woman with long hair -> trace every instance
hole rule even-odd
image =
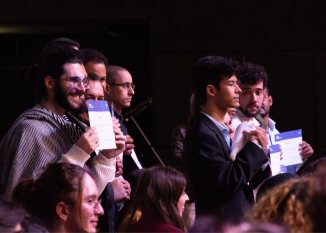
[[[313,192],[313,180],[308,178],[306,179],[291,179],[284,183],[277,186],[270,190],[260,198],[251,211],[245,218],[246,221],[251,222],[265,222],[277,224],[286,227],[291,232],[312,232],[312,223],[308,213],[309,205]]]
[[[103,215],[103,209],[98,199],[99,194],[91,173],[87,170],[76,165],[65,163],[56,163],[48,166],[37,180],[27,179],[20,181],[14,189],[12,195],[13,201],[17,201],[23,204],[31,216],[38,218],[45,227],[51,232],[97,232],[96,228],[99,216]]]
[[[184,203],[189,200],[188,196],[185,192],[186,182],[185,176],[181,173],[172,168],[166,167],[160,167],[156,166],[145,170],[141,176],[137,185],[133,202],[133,211],[129,222],[128,231],[131,232],[183,232],[184,228],[182,220],[182,213],[184,210]],[[133,220],[133,216],[137,211],[141,211],[141,217],[139,221],[131,225],[131,221]]]

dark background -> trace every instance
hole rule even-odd
[[[233,58],[241,62],[246,61],[263,65],[269,76],[269,87],[274,100],[271,110],[271,118],[277,122],[276,128],[280,131],[287,131],[302,128],[304,140],[311,144],[319,156],[326,155],[325,110],[326,99],[325,94],[326,79],[324,78],[326,55],[326,1],[279,0],[267,1],[252,0],[248,1],[218,0],[185,1],[131,0],[95,0],[89,1],[65,0],[11,0],[0,2],[0,96],[2,105],[0,137],[4,135],[18,115],[23,111],[31,107],[33,100],[32,91],[24,81],[24,74],[42,48],[50,39],[58,37],[69,37],[79,42],[82,48],[94,48],[102,52],[108,57],[110,64],[122,66],[128,69],[132,75],[136,86],[136,94],[133,99],[132,107],[152,96],[154,100],[153,104],[135,117],[164,161],[170,163],[170,139],[173,128],[185,120],[188,114],[190,91],[190,78],[193,64],[202,56],[219,55]],[[133,124],[128,121],[127,125],[131,135],[135,139],[136,151],[146,165],[158,163]]]

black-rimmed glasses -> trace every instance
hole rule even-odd
[[[85,88],[87,87],[89,83],[89,79],[88,78],[84,78],[82,81],[81,79],[72,77],[73,78],[68,79],[58,78],[65,81],[73,82],[75,86],[75,88],[81,87],[80,86],[82,82]]]
[[[135,84],[125,83],[120,84],[108,83],[110,85],[116,85],[121,86],[125,89],[127,89],[132,88],[134,91],[135,87]]]

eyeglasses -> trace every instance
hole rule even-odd
[[[135,84],[125,83],[120,84],[108,83],[110,85],[116,85],[121,86],[125,89],[127,89],[132,88],[134,91],[135,87]]]
[[[59,78],[62,80],[66,81],[73,82],[76,88],[80,87],[81,83],[83,83],[84,87],[87,87],[89,83],[89,79],[87,78],[85,78],[82,80],[78,78],[72,77],[69,79],[65,79]]]
[[[96,211],[98,206],[101,205],[101,200],[96,201],[92,200],[91,199],[91,203],[93,204],[94,211]]]

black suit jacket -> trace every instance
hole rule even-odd
[[[270,170],[269,165],[265,173],[259,167],[268,161],[268,159],[264,152],[256,145],[249,141],[242,150],[237,155],[234,162],[230,157],[230,151],[222,133],[216,125],[204,114],[200,113],[193,128],[188,131],[185,141],[184,150],[184,156],[186,161],[191,184],[194,193],[196,205],[196,216],[213,214],[211,215],[217,215],[220,219],[234,223],[238,223],[241,219],[246,211],[254,201],[252,190],[260,183],[269,176]],[[254,183],[248,185],[251,180]]]

